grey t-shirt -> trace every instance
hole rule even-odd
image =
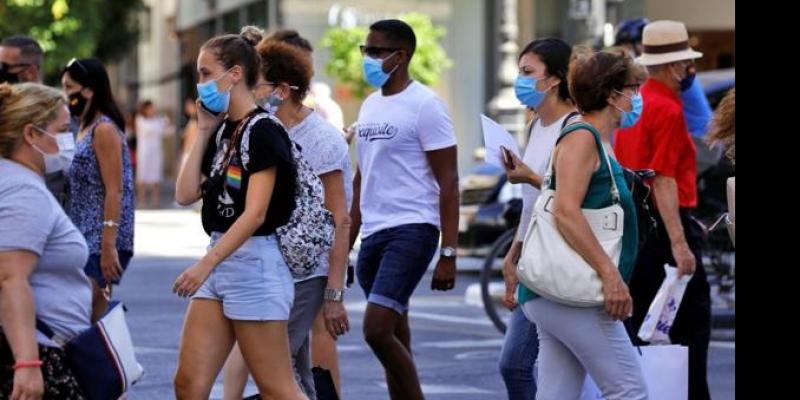
[[[33,292],[37,317],[47,324],[54,331],[56,340],[67,340],[89,328],[92,296],[91,282],[83,271],[88,258],[88,249],[84,238],[67,216],[52,194],[47,189],[43,178],[27,168],[15,162],[0,158],[0,252],[26,250],[34,253],[40,258],[29,279]],[[48,346],[57,345],[40,332],[36,334],[38,343]]]
[[[353,173],[347,143],[342,132],[326,121],[316,112],[311,112],[303,121],[288,130],[289,138],[298,144],[302,149],[303,157],[319,176],[334,171],[342,171],[347,205],[348,212],[352,202],[352,185]],[[329,268],[329,254],[325,254],[320,261],[320,265],[312,275],[300,281],[322,276],[327,276]]]

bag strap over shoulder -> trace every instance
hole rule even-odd
[[[562,131],[559,141],[569,134],[579,130],[589,130],[594,136],[598,151],[602,158],[604,158],[609,172],[611,184],[611,194],[614,205],[621,203],[620,194],[614,175],[609,156],[602,146],[599,132],[591,125],[587,123],[576,123],[565,127]],[[551,156],[546,173],[543,180],[543,187],[547,188],[551,188],[552,178],[555,174],[554,169],[554,160]]]

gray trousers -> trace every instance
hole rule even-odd
[[[312,372],[309,334],[314,321],[322,306],[325,288],[327,284],[327,277],[319,277],[295,284],[295,296],[288,323],[288,330],[292,360],[295,373],[295,377],[303,392],[312,400],[316,399],[315,385]]]
[[[542,298],[536,298],[525,303],[522,307],[527,318],[535,323],[538,331],[539,343],[537,390],[536,400],[578,400],[588,371],[606,400],[646,400],[648,396],[640,362],[640,357],[631,342],[622,322],[613,320],[602,307],[586,308],[570,307]]]

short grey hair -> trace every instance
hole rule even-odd
[[[30,37],[22,35],[16,35],[5,38],[0,44],[0,46],[7,47],[14,47],[20,49],[20,53],[24,61],[24,62],[34,64],[39,67],[41,67],[43,63],[43,50],[37,41]]]

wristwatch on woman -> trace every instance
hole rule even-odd
[[[344,294],[344,289],[326,288],[324,294],[324,300],[329,301],[338,302],[342,302]]]

